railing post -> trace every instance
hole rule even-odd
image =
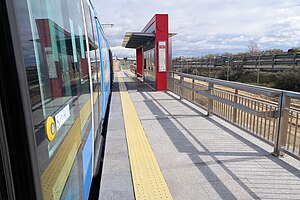
[[[175,87],[174,83],[175,81],[175,73],[173,72],[171,72],[172,82],[171,80],[172,86],[173,87],[171,87],[173,92],[175,92]]]
[[[276,56],[272,55],[272,71],[274,71],[275,61],[275,57]]]
[[[235,106],[233,109],[233,122],[236,123],[237,119],[237,109]],[[238,98],[237,96],[238,94],[238,89],[235,89],[234,103],[239,103],[237,102]]]
[[[171,71],[167,71],[167,90],[173,91],[172,88],[173,83],[171,82],[173,82],[172,75],[171,76],[172,72]]]
[[[173,75],[171,75],[172,79],[172,92],[175,92],[175,84],[174,86],[175,80],[175,73],[174,72],[170,73]]]
[[[293,69],[295,69],[297,63],[296,58],[296,53],[294,53],[293,58]]]
[[[194,103],[195,98],[195,94],[194,89],[195,79],[193,79],[192,82],[192,90],[193,88],[192,95],[192,100]]]
[[[213,111],[213,100],[209,98],[208,99],[207,114],[207,116],[210,116]],[[212,83],[208,83],[208,91],[211,95],[213,94],[213,90],[214,84]]]
[[[196,63],[196,75],[199,75],[199,69],[198,62],[199,60],[197,58]]]
[[[182,98],[183,92],[183,87],[182,87],[184,83],[184,77],[182,76],[180,76],[180,85],[181,83],[180,91],[180,95],[179,100],[183,99]]]
[[[280,149],[285,146],[286,146],[287,138],[288,127],[289,119],[289,112],[288,108],[290,107],[291,98],[285,95],[284,92],[282,92],[279,99],[278,106],[278,112],[277,129],[275,137],[274,151],[273,154],[275,156],[280,156]]]
[[[229,80],[230,67],[229,69],[230,65],[229,67],[230,62],[229,64],[230,59],[229,61],[230,57],[228,57],[227,60],[228,60],[227,67],[227,81],[229,81]]]
[[[257,69],[257,85],[261,84],[260,83],[260,57],[262,56],[259,56],[259,59]]]
[[[183,72],[184,68],[184,61],[182,59],[181,64],[181,71],[179,72]]]
[[[187,74],[189,74],[189,61],[188,60],[186,61],[187,67]]]

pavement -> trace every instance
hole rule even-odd
[[[205,117],[206,111],[185,100],[179,100],[178,96],[170,92],[157,92],[152,90],[135,78],[131,78],[130,72],[125,72],[123,78],[151,146],[173,198],[178,200],[191,199],[300,199],[300,162],[288,156],[278,158],[271,155],[273,148],[257,138],[215,116]],[[103,170],[100,189],[100,199],[134,199],[130,168],[126,143],[124,125],[118,87],[114,88],[112,99]]]

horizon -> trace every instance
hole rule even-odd
[[[116,1],[94,2],[95,7],[99,15],[100,22],[104,24],[113,23],[114,27],[105,27],[104,30],[107,36],[113,51],[116,56],[135,57],[135,51],[121,48],[122,41],[126,32],[135,31],[140,31],[156,13],[167,13],[169,16],[169,31],[178,33],[173,39],[173,57],[186,56],[203,56],[209,54],[237,53],[246,51],[249,41],[255,41],[261,50],[274,49],[282,49],[284,52],[291,48],[300,46],[299,37],[300,39],[300,17],[298,13],[300,4],[297,0],[282,1],[278,0],[252,1],[224,0],[226,1],[214,0],[206,0],[200,1],[192,0],[186,1],[182,0],[162,2],[158,2],[153,0],[142,2],[135,0],[114,0]]]

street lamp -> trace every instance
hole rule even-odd
[[[229,81],[229,70],[230,72],[229,67],[230,61],[230,57],[227,57],[228,64],[227,67],[227,81]]]
[[[229,81],[229,77],[230,67],[230,57],[226,56],[222,56],[225,58],[225,64],[226,62],[226,58],[227,60],[227,81]]]
[[[259,55],[258,60],[259,58],[258,62],[257,71],[257,85],[261,84],[259,83],[260,81],[260,71],[261,59],[261,55]]]
[[[102,24],[100,25],[104,28],[107,27],[111,28],[116,24],[108,23],[104,23],[106,24]]]

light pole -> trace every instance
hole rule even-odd
[[[260,60],[261,56],[259,54],[259,56],[258,60],[259,58],[258,62],[257,75],[257,85],[261,84],[259,83],[260,81]]]
[[[109,23],[105,23],[103,24],[100,25],[104,28],[105,27],[113,28],[112,27],[116,24]]]
[[[225,60],[225,62],[226,64],[226,58],[227,60],[227,76],[226,74],[227,78],[227,81],[229,81],[229,77],[230,67],[230,57],[226,56],[224,56]],[[224,65],[225,67],[225,63]]]
[[[230,57],[227,57],[228,64],[227,67],[227,81],[229,81],[229,73],[230,69],[229,65],[230,63],[229,64],[230,60]]]

